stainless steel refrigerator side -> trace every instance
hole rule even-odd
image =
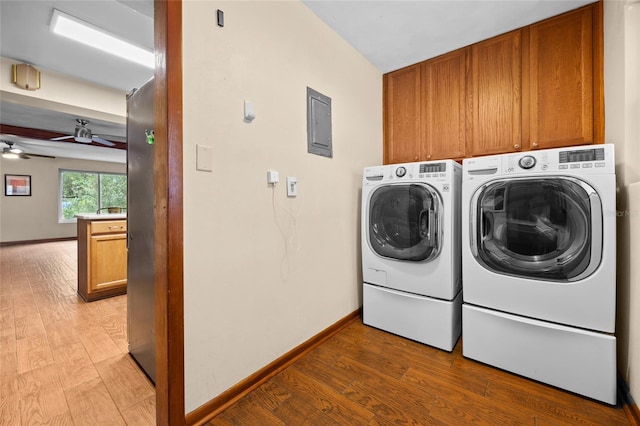
[[[155,342],[155,313],[154,210],[154,148],[153,139],[154,117],[154,82],[152,78],[140,88],[129,95],[127,99],[127,165],[128,187],[127,223],[128,229],[127,313],[129,352],[151,380],[155,382],[156,369]]]

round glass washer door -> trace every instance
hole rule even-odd
[[[555,177],[551,178],[524,178],[495,181],[479,189],[472,199],[472,214],[476,217],[471,223],[472,251],[477,260],[486,268],[504,274],[550,281],[569,282],[579,280],[593,273],[601,261],[602,249],[602,209],[600,199],[595,190],[584,182],[573,178]]]
[[[369,221],[368,234],[369,245],[374,252],[383,257],[400,260],[413,261],[428,261],[437,257],[441,249],[442,235],[442,201],[437,191],[429,185],[416,183],[417,184],[400,184],[384,185],[375,189],[370,197],[368,216]]]

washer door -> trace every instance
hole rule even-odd
[[[487,269],[504,274],[548,281],[567,282],[577,281],[591,275],[602,261],[602,208],[600,198],[594,189],[583,181],[573,178],[555,177],[551,178],[525,178],[494,181],[478,189],[472,198],[471,207],[471,245],[473,256]]]
[[[372,250],[379,255],[387,258],[411,261],[428,261],[437,257],[441,249],[442,239],[442,201],[437,191],[428,185],[418,183],[414,184],[401,184],[383,185],[374,190],[370,197],[369,210],[368,242]]]

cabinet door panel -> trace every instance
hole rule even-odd
[[[384,156],[385,164],[417,161],[420,149],[421,138],[421,125],[420,121],[421,113],[420,97],[421,91],[421,68],[419,64],[384,75],[384,144],[385,149]]]
[[[530,133],[531,147],[536,149],[593,143],[593,65],[592,8],[588,7],[532,26],[530,32],[530,94],[531,98]]]
[[[522,31],[515,31],[472,46],[472,73],[470,87],[471,96],[467,97],[472,113],[470,129],[468,155],[473,156],[504,153],[518,151],[522,148],[522,82],[521,55]]]
[[[90,240],[91,266],[89,291],[91,292],[108,289],[114,287],[125,285],[127,281],[127,259],[126,234],[107,234],[103,235],[92,236]]]
[[[423,89],[423,106],[424,140],[420,157],[429,160],[453,158],[461,158],[465,156],[466,133],[466,65],[467,49],[461,49],[423,63],[424,80]]]

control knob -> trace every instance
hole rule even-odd
[[[406,168],[401,166],[396,169],[396,173],[395,171],[397,177],[401,177],[405,176],[406,172]]]
[[[536,162],[536,160],[533,156],[527,155],[526,155],[519,160],[518,165],[523,169],[530,169],[535,166]]]

